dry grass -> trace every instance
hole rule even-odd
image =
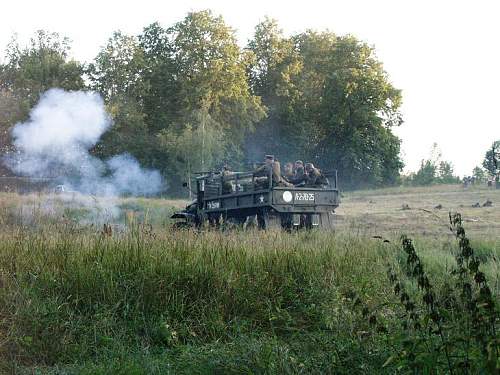
[[[413,188],[406,187],[352,192],[344,193],[344,197],[338,210],[338,230],[343,231],[355,231],[361,234],[371,235],[378,234],[389,236],[404,233],[413,236],[421,235],[437,238],[451,236],[448,226],[448,215],[449,211],[462,213],[470,237],[479,237],[483,239],[500,240],[500,191],[483,187],[472,187],[465,189],[460,185],[442,185],[438,186]],[[492,207],[472,208],[473,204],[478,203],[482,204],[489,199],[494,203]],[[409,206],[409,210],[401,209],[404,204]],[[441,205],[442,209],[435,209],[437,205]]]
[[[439,295],[448,297],[450,273],[454,263],[457,245],[446,225],[448,211],[460,210],[469,221],[466,225],[496,302],[500,296],[499,239],[499,216],[500,192],[476,188],[465,191],[459,186],[441,186],[429,188],[398,188],[344,193],[336,233],[324,232],[232,231],[176,231],[169,229],[171,211],[183,207],[186,201],[177,200],[130,198],[117,200],[78,196],[0,194],[0,373],[79,374],[135,374],[276,373],[293,374],[316,373],[399,373],[398,366],[406,366],[402,361],[382,367],[395,350],[401,350],[406,333],[400,328],[401,310],[387,278],[387,266],[402,270],[405,264],[396,238],[405,233],[415,237],[417,250]],[[388,335],[370,334],[369,320],[357,311],[349,296],[354,292],[370,310],[382,306],[380,320],[390,328]],[[462,207],[487,200],[493,201],[493,208]],[[113,224],[113,233],[103,232],[96,219]],[[370,237],[375,234],[394,240],[392,245]],[[436,363],[432,358],[424,362],[428,369]],[[444,206],[440,211],[432,208],[438,204]],[[400,210],[407,203],[411,210]],[[454,331],[461,333],[460,323]]]

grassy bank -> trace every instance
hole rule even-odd
[[[72,227],[56,226],[33,232],[22,230],[1,234],[0,245],[2,340],[3,371],[23,373],[36,369],[41,373],[270,373],[348,373],[366,371],[384,373],[395,371],[402,362],[382,366],[396,352],[403,350],[401,320],[402,309],[387,277],[388,264],[397,270],[404,268],[404,254],[397,247],[374,239],[317,233],[284,234],[271,232],[231,233],[152,232],[149,228],[138,226],[128,233],[110,237],[97,232],[71,232]],[[449,271],[454,261],[452,244],[434,243],[422,239],[416,243],[439,293],[449,289]],[[498,273],[498,248],[495,252],[483,251],[484,270],[491,283],[495,299],[499,296]],[[380,323],[389,329],[389,333],[378,333],[370,324],[369,317],[358,310],[353,296],[357,296],[370,312],[375,310]]]
[[[167,216],[184,202],[140,199],[97,202],[91,197],[0,196],[0,374],[237,374],[450,373],[498,372],[498,343],[493,338],[498,330],[498,313],[487,315],[486,284],[496,310],[500,299],[500,246],[495,226],[485,226],[486,218],[495,220],[497,207],[470,209],[482,222],[466,221],[472,215],[466,210],[463,223],[473,249],[473,257],[463,258],[464,250],[446,224],[447,212],[428,207],[437,196],[447,206],[493,194],[489,190],[463,191],[453,187],[444,195],[441,186],[438,191],[392,191],[356,192],[345,195],[336,233],[306,232],[295,233],[267,232],[197,232],[169,230]],[[418,262],[398,240],[406,228],[411,232]],[[102,206],[108,209],[112,233],[102,230]],[[410,199],[411,210],[400,211],[400,202]],[[480,271],[488,283],[476,282]],[[461,256],[468,269],[456,263]],[[428,305],[430,295],[437,305]],[[476,259],[479,263],[478,271],[473,269]],[[432,212],[418,211],[417,206]]]

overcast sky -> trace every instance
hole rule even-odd
[[[144,26],[156,21],[166,26],[183,18],[188,11],[211,9],[236,30],[242,47],[252,35],[254,26],[267,15],[278,20],[287,35],[308,29],[329,30],[339,34],[352,34],[374,46],[394,85],[403,90],[404,103],[402,109],[405,123],[395,131],[403,140],[403,157],[409,171],[417,169],[421,159],[428,157],[433,143],[437,142],[445,159],[452,161],[458,174],[469,174],[473,167],[480,164],[485,152],[494,140],[500,139],[500,121],[498,117],[500,81],[500,1],[459,1],[421,0],[417,1],[353,0],[253,1],[219,0],[199,1],[193,0],[172,2],[155,0],[102,0],[70,1],[56,0],[36,1],[19,0],[2,2],[0,6],[0,47],[2,51],[14,33],[18,33],[21,40],[26,40],[35,30],[42,29],[58,32],[72,39],[74,58],[90,62],[115,29],[138,35]]]

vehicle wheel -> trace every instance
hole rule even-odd
[[[258,228],[261,229],[267,230],[272,229],[281,229],[282,227],[281,222],[281,218],[279,214],[280,213],[270,213],[266,211],[259,214],[257,214],[257,218]]]
[[[221,220],[221,216],[219,215],[209,215],[208,218],[208,222],[210,227],[213,228],[219,228],[220,226]]]
[[[335,227],[335,216],[333,211],[329,211],[320,214],[320,227],[324,230],[333,230]]]
[[[229,217],[224,220],[222,227],[226,230],[238,229],[242,229],[246,219],[246,217]]]

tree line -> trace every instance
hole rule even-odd
[[[9,129],[17,122],[24,119],[44,91],[52,87],[58,87],[68,90],[94,90],[102,95],[115,124],[91,152],[104,159],[118,153],[128,152],[138,159],[143,166],[159,169],[166,177],[172,193],[178,191],[181,182],[194,172],[216,168],[227,162],[233,169],[247,169],[252,161],[260,161],[264,154],[275,154],[281,161],[307,160],[326,170],[337,169],[343,187],[365,187],[390,185],[398,182],[403,165],[400,155],[400,141],[391,130],[403,123],[400,112],[401,92],[393,86],[372,46],[350,35],[340,36],[328,31],[320,32],[310,30],[289,36],[284,35],[276,21],[267,18],[256,26],[254,34],[243,49],[238,45],[234,29],[208,10],[188,13],[184,19],[168,27],[156,23],[146,26],[139,35],[127,35],[117,30],[89,64],[72,60],[70,42],[59,34],[43,31],[38,31],[27,46],[21,46],[14,38],[5,51],[5,62],[0,67],[0,144],[4,152],[10,149]]]

